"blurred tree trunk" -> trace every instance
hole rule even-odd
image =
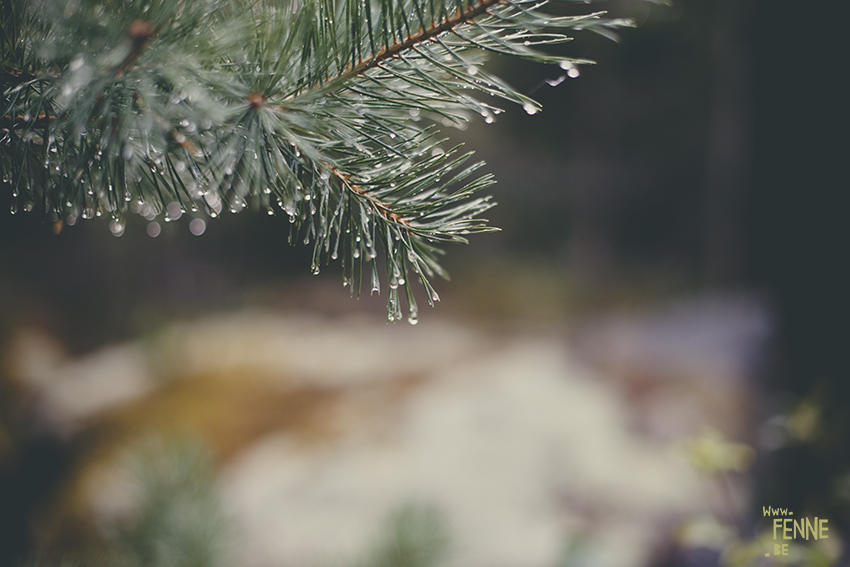
[[[751,183],[752,142],[751,125],[751,108],[752,86],[751,51],[746,26],[751,20],[752,1],[744,0],[716,0],[711,31],[711,67],[713,88],[706,161],[704,217],[704,247],[705,277],[708,284],[714,286],[739,285],[746,276],[747,253],[744,244],[746,240],[745,215],[746,195]]]

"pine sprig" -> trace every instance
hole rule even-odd
[[[487,52],[573,68],[591,61],[554,56],[541,48],[570,40],[566,33],[585,28],[606,33],[629,22],[603,19],[600,12],[578,16],[552,16],[542,12],[546,0],[304,0],[239,2],[224,0],[151,0],[130,3],[119,0],[2,0],[3,13],[0,126],[1,168],[16,209],[33,210],[56,222],[101,216],[112,217],[115,234],[121,234],[126,214],[142,211],[145,216],[218,215],[247,208],[287,215],[292,227],[290,241],[313,245],[312,272],[318,274],[321,264],[340,258],[352,295],[359,295],[366,276],[373,294],[387,283],[389,321],[400,320],[405,302],[411,323],[419,317],[411,280],[422,282],[430,305],[439,299],[429,278],[447,275],[440,263],[442,242],[466,242],[465,235],[492,230],[479,216],[494,204],[479,193],[494,182],[458,147],[445,150],[434,123],[462,126],[472,112],[491,122],[502,109],[475,96],[485,94],[520,106],[533,115],[540,105],[479,67]]]

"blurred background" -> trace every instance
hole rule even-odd
[[[317,565],[438,565],[476,567],[847,565],[850,491],[850,389],[847,385],[844,263],[847,237],[838,196],[847,190],[846,178],[835,177],[845,143],[833,143],[832,68],[824,61],[837,35],[790,21],[792,4],[746,0],[676,0],[671,6],[625,1],[603,2],[612,16],[638,20],[617,43],[588,34],[563,47],[565,54],[597,60],[572,79],[556,68],[493,59],[489,69],[544,104],[540,115],[510,108],[494,122],[446,133],[474,150],[498,179],[490,220],[503,230],[448,249],[446,264],[454,279],[437,285],[442,301],[415,325],[385,323],[385,297],[350,298],[335,264],[309,276],[310,250],[287,245],[289,222],[248,212],[208,222],[200,232],[187,216],[153,230],[144,218],[131,219],[118,239],[103,220],[81,222],[60,231],[33,215],[10,215],[7,187],[0,197],[0,564],[58,564],[62,560],[87,564],[296,566]],[[829,521],[828,539],[792,541],[789,557],[773,557],[773,518],[763,515],[767,506]]]

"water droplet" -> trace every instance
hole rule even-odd
[[[553,79],[546,79],[545,82],[550,86],[554,87],[560,85],[567,77],[567,75],[562,75],[557,78]]]
[[[523,108],[527,114],[532,115],[536,114],[538,112],[538,108],[532,104],[530,103],[524,103]]]
[[[418,322],[418,314],[415,312],[411,312],[408,317],[408,323],[412,325],[416,325]]]
[[[120,221],[116,219],[111,222],[109,227],[111,232],[114,236],[119,237],[124,234],[125,227]]]
[[[317,264],[313,264],[311,268],[311,273],[314,275],[319,275],[320,271],[320,266]]]
[[[192,234],[196,236],[200,236],[204,233],[206,228],[206,224],[204,220],[200,218],[196,218],[191,221],[189,225],[189,229]]]
[[[151,222],[146,226],[146,231],[149,236],[153,238],[157,237],[161,232],[161,226],[156,222]]]
[[[181,205],[177,202],[170,202],[166,207],[166,220],[178,220],[182,216],[183,212]]]
[[[571,78],[575,78],[579,77],[580,73],[579,69],[577,67],[573,67],[567,71],[567,75]]]
[[[84,59],[82,54],[78,54],[69,64],[69,70],[73,72],[78,70],[82,67],[84,63]]]

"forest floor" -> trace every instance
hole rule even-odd
[[[38,426],[66,442],[74,451],[53,499],[39,509],[35,526],[38,543],[48,549],[69,540],[96,541],[99,528],[113,519],[132,516],[136,496],[125,466],[125,455],[150,437],[199,439],[213,453],[222,502],[235,532],[236,564],[251,567],[353,563],[380,534],[382,522],[394,509],[411,504],[438,510],[452,541],[447,567],[553,567],[561,564],[624,567],[670,563],[695,532],[698,545],[719,548],[750,509],[751,479],[746,473],[711,475],[696,468],[707,447],[739,453],[743,471],[749,446],[759,448],[758,425],[764,418],[758,382],[772,328],[764,305],[748,296],[697,296],[570,321],[506,320],[488,323],[429,312],[418,325],[376,323],[372,314],[308,314],[291,308],[236,310],[169,324],[142,338],[106,346],[83,355],[67,355],[61,343],[37,329],[25,329],[12,339],[7,365]]]

